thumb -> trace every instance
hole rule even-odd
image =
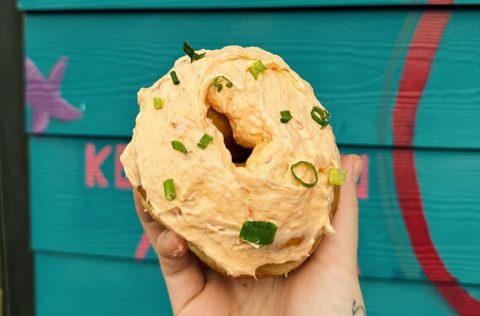
[[[340,189],[340,196],[337,213],[333,219],[332,224],[336,232],[334,234],[325,236],[318,249],[314,254],[324,261],[328,260],[344,266],[355,271],[357,270],[358,227],[358,206],[356,185],[362,170],[362,161],[360,157],[356,155],[347,155],[342,158],[342,168],[347,171],[347,177],[345,182]]]

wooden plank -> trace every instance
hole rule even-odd
[[[36,314],[40,316],[71,315],[166,315],[170,314],[169,302],[162,278],[156,261],[140,262],[115,258],[107,258],[87,256],[79,256],[46,252],[36,252]],[[408,282],[396,280],[388,280],[364,278],[360,280],[368,315],[454,315],[453,311],[441,297],[432,285],[426,282]],[[480,299],[480,286],[469,286],[465,287],[474,296]]]
[[[479,4],[478,0],[413,0],[301,0],[297,1],[289,0],[258,0],[232,1],[232,2],[217,0],[204,1],[196,0],[183,0],[179,1],[169,0],[141,0],[137,1],[131,0],[103,0],[102,2],[91,0],[19,0],[19,9],[28,11],[51,10],[85,10],[120,9],[248,9],[281,8],[338,7],[355,6],[367,6],[365,7],[379,6],[438,5],[450,4],[461,5],[470,5]]]
[[[317,95],[333,115],[332,122],[339,143],[353,145],[392,145],[392,113],[407,50],[423,11],[414,9],[382,10],[346,10],[322,11],[224,11],[113,13],[69,13],[63,14],[41,13],[28,15],[26,25],[26,43],[27,55],[45,75],[62,56],[68,57],[68,65],[61,89],[62,96],[74,106],[84,111],[82,119],[67,123],[53,119],[44,133],[75,135],[130,136],[136,113],[136,91],[143,86],[148,86],[169,70],[175,59],[182,55],[181,43],[188,38],[195,47],[217,48],[228,44],[257,45],[280,55],[303,77],[312,84]],[[474,40],[480,33],[480,10],[453,10],[432,65],[432,70],[418,108],[413,146],[419,147],[480,148],[480,127],[477,123],[480,113],[480,63],[476,57],[480,48],[480,42]],[[29,107],[27,122],[31,132],[31,115]],[[461,124],[461,128],[452,128],[452,124]]]
[[[438,293],[434,286],[426,282],[405,282],[398,280],[393,280],[373,279],[368,278],[359,280],[366,307],[369,315],[457,315]],[[480,300],[480,286],[466,286],[467,291],[473,296]]]
[[[158,263],[154,261],[138,262],[131,260],[85,256],[76,256],[69,254],[43,252],[35,255],[35,270],[36,316],[89,315],[170,315],[171,311],[167,293]]]
[[[217,0],[204,1],[196,0],[182,0],[178,1],[170,0],[141,0],[137,1],[131,0],[105,0],[101,1],[85,0],[19,0],[19,8],[22,10],[74,10],[87,9],[91,10],[108,9],[192,9],[222,9],[267,8],[292,8],[315,7],[374,6],[380,5],[384,6],[401,5],[412,5],[445,4],[445,1],[412,0],[301,0],[297,1],[289,0],[260,0],[230,1],[232,2]],[[450,2],[457,4],[478,4],[478,0],[458,0]]]
[[[28,184],[27,153],[23,105],[23,92],[24,84],[22,75],[23,67],[23,47],[22,43],[23,25],[22,17],[15,8],[15,2],[12,0],[0,1],[0,94],[1,98],[0,111],[0,237],[0,265],[1,269],[0,314],[5,315],[33,315],[33,267],[32,254],[30,248]]]
[[[142,236],[142,231],[134,212],[130,190],[121,173],[117,158],[126,141],[107,139],[100,140],[45,137],[33,137],[30,142],[31,154],[31,179],[32,223],[32,242],[34,249],[124,257],[131,258],[135,256]],[[471,190],[480,187],[480,151],[415,151],[416,164],[421,194],[431,237],[442,259],[451,273],[461,282],[480,284],[480,273],[478,269],[480,237],[477,233],[480,227],[480,195]],[[359,187],[361,211],[360,220],[360,242],[359,259],[362,276],[424,280],[425,276],[413,252],[398,203],[392,171],[392,150],[386,149],[342,147],[344,153],[354,152],[364,154],[365,166],[368,170]],[[102,151],[106,159],[94,162]],[[153,258],[152,250],[145,257]],[[423,235],[429,232],[416,232]]]

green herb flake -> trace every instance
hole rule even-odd
[[[318,123],[321,127],[321,129],[325,128],[329,123],[330,113],[329,113],[325,110],[317,106],[313,106],[312,110],[311,111],[311,116],[313,120]]]
[[[226,87],[231,88],[233,87],[233,83],[227,78],[224,76],[218,76],[214,78],[213,83],[215,87],[216,87],[218,92],[221,92],[223,88],[223,84],[220,81],[222,78],[225,82],[226,80]]]
[[[158,110],[158,109],[162,109],[164,105],[164,102],[162,98],[158,97],[154,97],[153,100],[154,104],[154,108]]]
[[[345,182],[347,174],[346,170],[335,168],[331,168],[329,171],[329,184],[339,186],[343,184]]]
[[[183,45],[183,50],[187,56],[189,56],[191,60],[191,64],[192,63],[205,57],[206,53],[197,54],[187,41],[185,41]]]
[[[182,142],[176,140],[172,140],[171,143],[173,149],[183,153],[187,153],[187,149],[186,148]]]
[[[259,245],[268,245],[273,243],[276,233],[277,227],[274,223],[265,221],[252,221],[248,220],[243,223],[239,236],[241,239],[251,243]]]
[[[210,134],[205,133],[201,138],[197,145],[200,149],[205,150],[209,144],[213,139],[213,136],[209,135]]]
[[[171,71],[170,74],[171,77],[174,84],[175,85],[179,85],[180,83],[180,82],[175,71]]]
[[[318,181],[318,175],[316,170],[314,166],[310,162],[304,161],[299,161],[291,166],[291,172],[295,179],[299,182],[305,187],[310,188],[314,187]]]
[[[248,69],[256,81],[258,79],[258,75],[262,72],[266,70],[266,68],[263,64],[261,60],[257,60],[256,62],[251,65]]]
[[[165,180],[163,183],[165,197],[168,201],[172,201],[176,198],[176,194],[175,189],[174,180],[170,178],[170,179]]]
[[[281,111],[280,113],[281,117],[280,118],[280,122],[285,124],[285,123],[289,122],[292,118],[292,116],[290,112],[291,111],[286,110],[285,111]]]

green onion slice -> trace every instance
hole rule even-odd
[[[291,115],[290,111],[286,110],[287,111],[281,111],[280,113],[281,117],[280,120],[282,123],[286,123],[292,119],[292,115]]]
[[[197,146],[203,150],[206,149],[206,148],[211,141],[213,140],[213,136],[210,135],[205,133],[200,140],[197,145]]]
[[[171,143],[173,149],[183,153],[187,153],[187,149],[186,148],[182,142],[176,140],[172,140]]]
[[[318,180],[318,175],[314,165],[306,161],[299,161],[291,166],[291,172],[295,179],[301,183],[304,187],[311,188],[317,184]]]
[[[217,91],[220,92],[223,88],[223,84],[219,82],[220,79],[224,79],[227,83],[224,85],[229,88],[233,87],[233,83],[227,78],[224,76],[217,76],[216,78],[215,76],[213,83],[216,88],[217,86]]]
[[[346,170],[335,168],[331,168],[329,171],[329,184],[338,186],[342,185],[345,181],[347,174]]]
[[[317,106],[314,106],[311,111],[311,117],[320,125],[322,129],[326,127],[329,123],[330,113],[329,113],[325,110],[324,110]]]
[[[263,64],[261,60],[257,60],[256,62],[251,65],[248,69],[254,78],[256,81],[257,79],[259,74],[265,70],[266,68]]]
[[[176,195],[175,189],[174,180],[170,178],[164,181],[163,184],[164,189],[165,197],[168,201],[172,201],[175,199]]]
[[[183,50],[187,56],[188,55],[190,58],[192,63],[197,60],[201,59],[206,56],[205,55],[206,53],[197,54],[187,41],[185,41],[183,45]]]
[[[180,83],[180,82],[175,71],[171,71],[170,74],[171,77],[174,84],[175,85],[179,85]]]
[[[260,245],[268,245],[273,243],[277,228],[277,227],[274,223],[263,221],[250,221],[248,220],[243,223],[240,233],[239,237],[243,240],[252,243]]]
[[[160,109],[163,108],[164,104],[164,102],[162,98],[158,97],[154,97],[153,100],[154,104],[154,108],[156,109]]]

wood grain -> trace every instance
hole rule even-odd
[[[130,189],[114,188],[114,147],[127,141],[106,139],[102,140],[42,137],[30,140],[32,183],[31,187],[32,215],[32,244],[35,251],[44,250],[132,258],[143,232],[135,216]],[[480,284],[480,273],[478,269],[480,236],[477,232],[480,228],[480,196],[473,188],[480,188],[480,152],[466,151],[434,151],[420,150],[415,152],[420,187],[431,236],[443,261],[451,272],[460,282]],[[342,147],[342,153],[354,152],[369,155],[369,198],[361,200],[359,260],[363,276],[424,280],[424,275],[410,247],[409,240],[398,205],[392,174],[392,152],[388,149]],[[108,187],[99,187],[97,182],[94,187],[85,187],[85,149],[88,144],[94,144],[97,153],[108,146],[112,146],[112,152],[100,167],[108,183]],[[146,258],[154,258],[151,250]]]
[[[171,315],[170,306],[157,261],[139,262],[127,259],[107,258],[91,256],[79,256],[70,254],[46,252],[37,252],[35,263],[36,271],[37,315],[41,316],[48,315],[120,315]],[[449,306],[445,303],[432,285],[426,282],[362,278],[360,282],[367,310],[369,315],[455,315]],[[480,297],[480,287],[476,285],[471,285],[466,288],[473,296]]]
[[[52,120],[46,134],[130,136],[136,113],[136,92],[141,87],[150,85],[169,70],[175,59],[182,55],[181,44],[187,38],[195,47],[218,48],[228,44],[251,45],[260,46],[281,56],[303,77],[312,84],[318,97],[333,115],[332,122],[339,143],[350,145],[392,145],[391,115],[406,51],[422,11],[414,9],[383,10],[275,11],[226,11],[114,13],[70,13],[62,14],[42,13],[28,14],[26,24],[26,40],[27,56],[33,60],[45,75],[61,55],[69,58],[66,76],[62,85],[62,96],[77,107],[85,109],[84,118],[71,124]],[[420,101],[415,128],[414,147],[444,148],[480,148],[480,126],[477,122],[480,115],[480,64],[478,56],[480,42],[474,40],[480,33],[480,9],[454,11],[440,43],[424,93]],[[30,123],[30,112],[26,121]]]

